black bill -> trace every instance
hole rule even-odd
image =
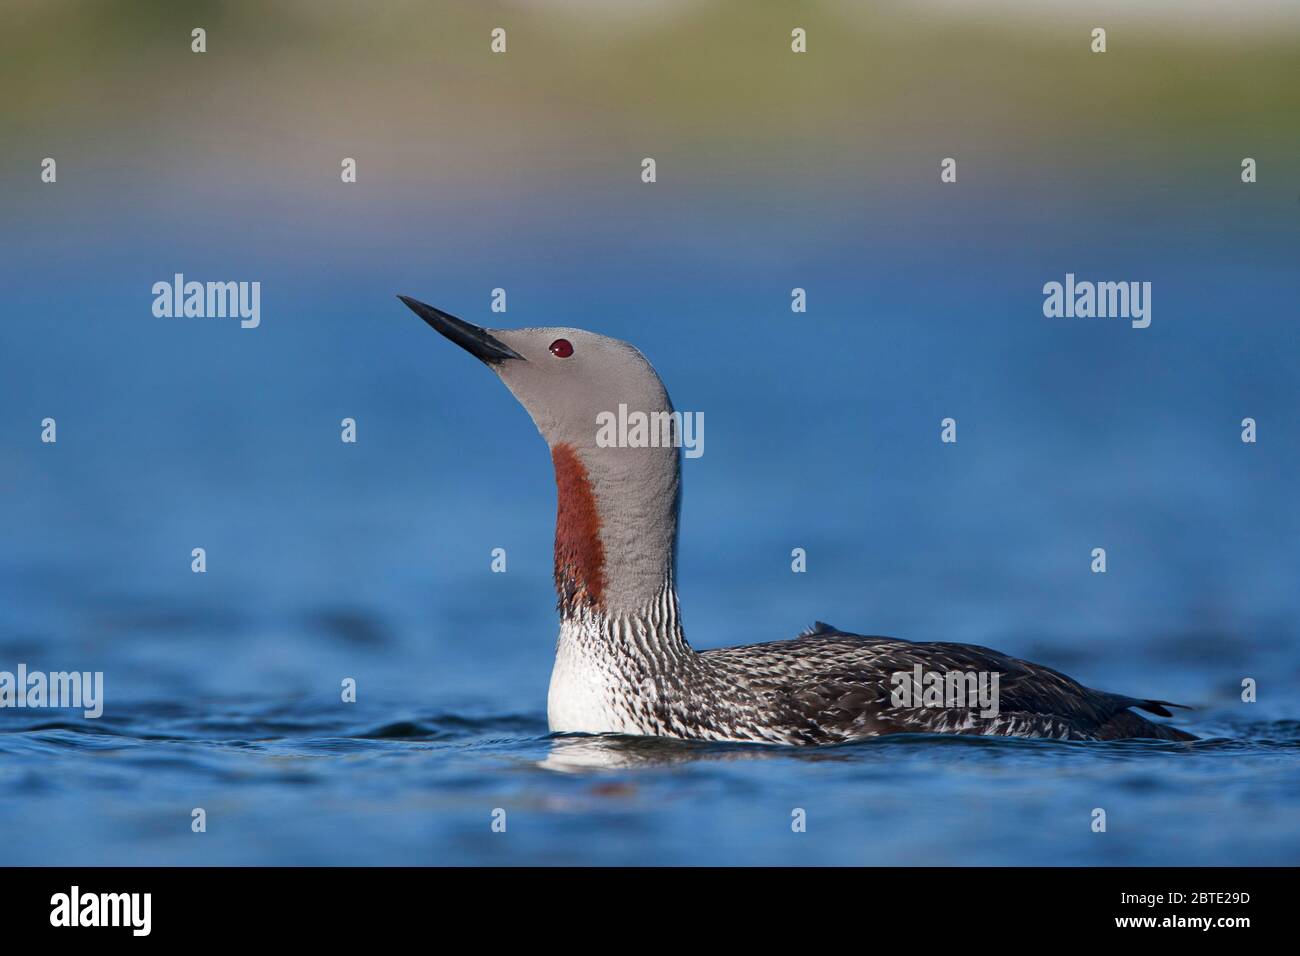
[[[399,295],[399,299],[435,330],[485,363],[495,365],[509,359],[524,360],[522,356],[495,338],[484,329],[410,297]]]

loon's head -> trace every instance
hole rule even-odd
[[[414,299],[398,296],[413,311],[438,332],[490,367],[525,408],[552,450],[566,444],[584,453],[609,450],[596,443],[599,427],[606,413],[617,417],[620,405],[647,413],[672,411],[668,395],[655,370],[636,348],[625,342],[581,329],[557,327],[510,329],[484,329]]]
[[[528,412],[551,451],[557,482],[556,577],[562,613],[586,606],[618,611],[637,611],[670,587],[675,553],[680,441],[669,396],[653,367],[637,349],[626,342],[575,328],[484,329],[404,295],[398,298],[438,332],[490,367]]]

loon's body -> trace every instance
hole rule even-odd
[[[1169,717],[1165,701],[1129,697],[1087,688],[1057,671],[971,644],[914,642],[853,634],[820,623],[791,640],[699,651],[688,645],[681,626],[674,581],[680,480],[679,450],[668,441],[613,447],[598,437],[600,417],[622,407],[651,416],[675,414],[658,376],[640,353],[628,344],[577,329],[484,330],[410,298],[400,298],[427,323],[493,368],[529,412],[552,451],[557,487],[555,571],[561,626],[548,698],[548,721],[554,732],[608,733],[801,745],[831,744],[902,732],[967,734],[1089,740],[1140,738],[1195,740],[1191,734],[1137,715],[1131,707]],[[937,686],[950,696],[930,696]]]
[[[955,643],[921,643],[846,633],[820,621],[795,639],[694,652],[678,629],[657,630],[629,621],[615,628],[593,621],[564,620],[548,697],[548,718],[553,731],[630,734],[704,740],[797,744],[832,744],[896,733],[932,733],[1053,738],[1067,740],[1109,740],[1140,737],[1173,740],[1196,739],[1176,728],[1144,719],[1130,707],[1169,717],[1165,701],[1141,700],[1086,688],[1057,671],[978,646]],[[918,664],[926,674],[998,674],[998,712],[983,712],[973,696],[968,707],[897,706],[894,696],[903,674],[909,683]]]

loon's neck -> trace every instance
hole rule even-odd
[[[635,732],[638,725],[628,710],[644,694],[646,683],[690,672],[696,655],[687,642],[681,624],[674,579],[680,478],[677,448],[580,449],[564,442],[552,447],[558,501],[555,543],[555,579],[561,625],[548,705],[552,731]]]
[[[599,657],[612,678],[631,681],[653,675],[680,672],[696,655],[686,640],[681,624],[679,606],[675,591],[669,581],[653,602],[632,612],[611,613],[589,608],[579,608],[574,613],[561,615],[560,646],[566,645],[569,652],[593,658]]]
[[[677,602],[674,586],[680,486],[679,450],[675,447],[637,448],[581,448],[566,442],[551,447],[558,495],[555,541],[555,582],[561,619],[596,618],[614,623],[635,617],[666,622],[670,616],[660,610],[670,605],[675,623]]]

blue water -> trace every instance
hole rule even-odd
[[[940,212],[929,193],[888,200],[848,192],[793,223],[758,201],[717,208],[596,195],[574,213],[564,197],[543,198],[504,227],[377,186],[367,208],[331,199],[259,209],[253,181],[227,219],[204,195],[166,188],[127,170],[122,190],[70,183],[6,221],[0,391],[0,669],[103,670],[107,703],[98,721],[67,712],[0,710],[0,863],[513,863],[1284,864],[1300,860],[1300,504],[1294,202],[1279,214],[1202,192],[1194,209],[1143,195],[1121,210],[1079,188],[1075,217],[1045,222],[1026,183],[1013,205],[987,197]],[[1178,722],[1205,739],[1193,745],[900,738],[816,751],[549,738],[543,710],[556,628],[550,579],[553,496],[549,459],[529,420],[492,376],[424,327],[393,296],[405,292],[487,324],[488,290],[504,282],[512,298],[503,325],[573,324],[634,341],[659,368],[679,408],[706,414],[705,456],[686,462],[679,579],[687,635],[699,648],[790,637],[818,618],[858,632],[981,643],[1056,667],[1092,686],[1194,705]],[[1040,287],[1065,273],[1154,282],[1153,326],[1042,318]],[[262,281],[262,327],[150,316],[150,285],[179,271],[200,278]],[[788,312],[791,286],[809,288],[809,314]],[[958,445],[938,442],[943,417],[958,419]],[[358,420],[358,444],[338,441],[343,416]],[[1240,419],[1259,420],[1259,443],[1240,442]],[[58,444],[39,443],[43,417],[58,419]],[[1108,573],[1088,572],[1093,547],[1107,548]],[[207,549],[208,573],[190,573],[191,548]],[[790,573],[793,547],[807,549],[808,573]],[[508,550],[508,573],[490,573],[495,547]],[[1258,681],[1258,703],[1240,701],[1242,679]],[[357,680],[357,703],[340,701],[340,681]],[[1091,832],[1093,808],[1107,811],[1107,833]],[[791,832],[793,809],[807,811],[807,833]],[[190,832],[196,807],[207,811],[207,833]],[[506,810],[506,833],[491,832],[494,809]]]
[[[1300,727],[1294,722],[1217,724],[1222,737],[1187,748],[1157,743],[1099,744],[947,737],[903,738],[806,751],[617,738],[548,738],[542,715],[420,711],[384,724],[397,708],[358,707],[346,714],[317,699],[270,705],[228,701],[144,704],[88,733],[82,724],[52,720],[11,722],[3,744],[6,770],[6,862],[174,864],[575,863],[1010,864],[1295,863],[1294,764]],[[1090,833],[1090,811],[1099,805],[1108,811],[1108,832]],[[207,833],[189,832],[190,806],[207,810]],[[806,810],[807,832],[791,832],[793,808]],[[505,833],[489,830],[495,808],[505,809]]]
[[[1090,685],[1183,701],[1198,708],[1178,721],[1206,739],[1194,745],[909,738],[816,750],[549,737],[543,708],[555,630],[549,552],[553,496],[545,447],[495,380],[377,292],[363,319],[328,314],[310,343],[275,322],[304,322],[305,307],[265,320],[267,344],[171,326],[177,340],[138,356],[113,331],[70,315],[52,329],[64,357],[7,382],[3,667],[105,671],[104,716],[92,721],[67,712],[0,710],[0,861],[29,864],[693,863],[1293,864],[1300,857],[1293,452],[1279,450],[1283,427],[1264,425],[1265,442],[1241,446],[1235,418],[1196,389],[1199,352],[1180,359],[1186,368],[1168,377],[1134,357],[1119,360],[1039,353],[1046,369],[1002,355],[987,379],[969,370],[1007,350],[1033,352],[1025,343],[967,337],[963,350],[895,318],[883,327],[835,326],[836,346],[821,352],[775,314],[746,332],[747,375],[719,374],[715,332],[644,324],[639,336],[684,406],[706,411],[705,457],[686,462],[681,598],[688,634],[699,647],[788,637],[813,620],[918,639],[973,640],[1059,667]],[[55,406],[61,432],[55,447],[33,442],[44,409]],[[937,418],[954,408],[962,430],[955,449],[937,442]],[[1096,403],[1074,398],[1068,378],[1106,382]],[[1090,549],[1104,544],[1111,562],[1106,576],[1088,573]],[[356,446],[338,442],[337,420],[357,416]],[[208,548],[208,573],[190,573],[190,547]],[[809,573],[789,572],[789,549],[804,546]],[[489,572],[490,549],[507,548],[506,575]],[[1244,676],[1260,682],[1259,703],[1239,701]],[[358,702],[341,703],[340,680],[358,680]],[[207,811],[207,833],[190,832],[191,810]],[[1107,833],[1092,833],[1092,809],[1107,813]],[[253,347],[308,349],[268,359]],[[506,833],[492,833],[492,811],[506,810]],[[807,812],[807,832],[791,831],[796,807]]]

